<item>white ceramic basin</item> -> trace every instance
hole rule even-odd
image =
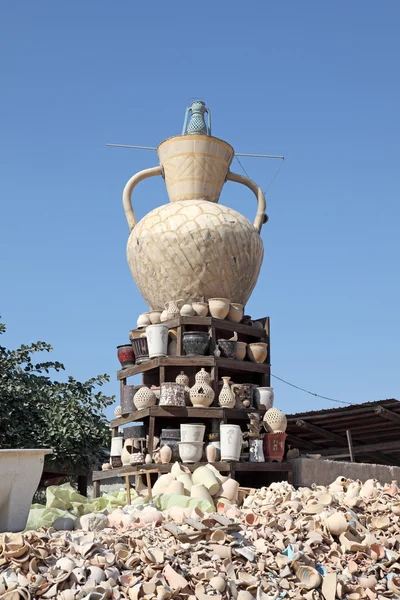
[[[18,532],[25,529],[33,496],[38,486],[43,470],[45,455],[53,452],[49,449],[0,449],[0,532]]]

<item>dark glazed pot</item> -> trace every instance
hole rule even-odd
[[[128,345],[123,345],[117,346],[117,353],[118,359],[121,363],[121,367],[124,368],[135,365],[135,355],[132,346],[127,344]]]
[[[183,332],[183,346],[185,354],[188,356],[205,355],[207,351],[209,344],[209,335],[207,332],[195,331],[189,332]]]
[[[149,360],[149,354],[148,350],[147,337],[140,337],[132,340],[131,344],[136,358],[136,364],[140,364],[145,361]]]
[[[122,391],[120,403],[121,409],[121,416],[125,416],[131,414],[137,410],[134,404],[133,399],[135,394],[143,385],[134,386],[130,385],[125,385],[127,386],[123,386]]]
[[[179,449],[180,435],[180,429],[167,429],[169,428],[161,430],[160,444],[160,448],[165,445],[167,445],[171,448],[172,452],[171,462],[176,461],[180,461]]]
[[[237,342],[232,340],[218,340],[217,344],[221,352],[221,357],[230,359],[234,359],[235,358]]]

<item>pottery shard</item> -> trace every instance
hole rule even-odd
[[[108,517],[101,513],[89,513],[80,517],[80,525],[83,531],[89,532],[100,531],[108,526]]]
[[[181,590],[185,589],[188,585],[188,581],[168,564],[164,567],[164,575],[166,580],[170,587],[174,590]]]

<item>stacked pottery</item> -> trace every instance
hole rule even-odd
[[[149,356],[150,358],[163,357],[167,355],[168,349],[168,326],[161,324],[155,324],[147,326],[146,332]]]
[[[179,455],[183,463],[195,463],[200,462],[201,458],[202,458],[204,442],[179,442]]]
[[[209,407],[212,403],[216,394],[210,385],[211,380],[209,375],[203,367],[196,375],[195,378],[196,383],[190,390],[190,401],[194,407],[203,408]]]
[[[182,442],[204,442],[204,437],[206,426],[200,423],[192,423],[190,424],[181,424],[180,429],[180,437]]]
[[[232,461],[239,462],[242,448],[243,438],[242,432],[240,426],[231,424],[221,424],[220,427],[221,451],[221,460]]]
[[[271,408],[264,413],[263,424],[268,433],[264,437],[264,449],[265,459],[268,461],[282,461],[284,455],[285,447],[287,420],[286,416],[283,412],[276,408]]]
[[[160,390],[160,399],[159,406],[175,406],[184,407],[186,406],[185,399],[185,388],[184,384],[167,382],[168,383],[161,383]]]

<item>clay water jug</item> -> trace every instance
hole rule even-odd
[[[261,189],[253,180],[228,170],[235,153],[230,144],[211,135],[210,114],[207,127],[204,121],[205,104],[199,101],[187,110],[193,114],[187,127],[185,122],[183,134],[166,139],[157,148],[160,165],[136,173],[126,184],[123,194],[123,204],[130,231],[127,247],[127,259],[133,277],[150,310],[161,310],[170,299],[181,298],[192,301],[223,297],[234,303],[245,305],[257,281],[263,258],[263,245],[260,234],[263,223],[267,222],[265,198]],[[160,175],[164,178],[170,202],[152,210],[137,223],[132,205],[131,198],[135,186],[144,179]],[[239,212],[218,203],[222,188],[226,180],[244,184],[257,196],[256,216],[253,224]]]

